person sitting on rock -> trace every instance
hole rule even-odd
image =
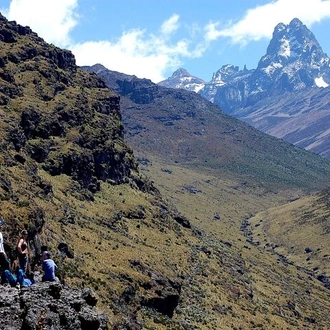
[[[10,285],[11,287],[15,287],[17,283],[17,277],[9,270],[11,269],[5,269],[2,274],[1,277],[1,284],[6,284],[6,283]]]
[[[44,272],[44,274],[42,278],[42,281],[54,281],[56,280],[55,273],[56,269],[57,271],[57,266],[53,260],[51,259],[51,255],[49,251],[44,251],[42,257],[42,268]]]

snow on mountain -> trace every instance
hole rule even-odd
[[[275,27],[272,38],[267,49],[266,53],[260,60],[256,69],[239,79],[230,79],[224,85],[217,87],[216,93],[208,93],[206,87],[199,93],[221,107],[223,111],[239,116],[239,110],[252,106],[263,99],[288,92],[297,91],[310,88],[328,86],[330,82],[330,59],[324,52],[313,34],[299,19],[295,18],[287,25],[280,23]]]
[[[323,77],[318,77],[320,78],[315,78],[315,85],[318,87],[327,87],[330,85],[324,81]]]
[[[169,88],[174,88],[185,89],[191,91],[198,92],[203,88],[205,84],[204,80],[203,80],[192,75],[188,73],[185,69],[181,68],[173,72],[172,76],[165,80],[158,83],[158,85]]]
[[[265,54],[260,60],[256,69],[249,70],[245,67],[241,70],[236,66],[229,64],[224,65],[214,74],[209,82],[205,82],[201,79],[191,75],[184,69],[179,69],[169,78],[159,83],[159,85],[171,88],[181,88],[197,92],[210,101],[218,105],[227,113],[237,112],[237,109],[250,106],[264,98],[290,91],[296,91],[312,87],[327,87],[330,83],[330,59],[324,52],[313,34],[299,19],[295,18],[287,25],[280,23],[275,27],[272,38]]]
[[[295,18],[288,25],[280,23],[275,27],[272,38],[268,46],[265,54],[259,61],[256,69],[248,70],[244,67],[241,71],[238,67],[228,64],[222,66],[212,77],[211,81],[204,84],[203,88],[199,85],[194,86],[194,81],[185,79],[183,73],[174,83],[173,76],[163,82],[163,86],[177,87],[198,91],[200,95],[219,106],[225,112],[242,120],[267,133],[281,138],[326,157],[330,158],[330,135],[327,128],[330,117],[329,87],[330,83],[330,59],[321,47],[313,34],[299,19]]]

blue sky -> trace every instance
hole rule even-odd
[[[232,64],[242,68],[246,64],[248,69],[256,68],[259,59],[265,54],[275,26],[279,23],[287,24],[295,17],[299,18],[314,34],[325,52],[330,56],[330,0],[156,0],[0,0],[0,11],[7,19],[14,20],[21,25],[28,26],[46,41],[62,48],[70,49],[75,54],[77,65],[91,65],[100,63],[109,69],[136,76],[150,79],[156,83],[170,76],[177,68],[185,68],[189,73],[210,82],[213,74],[225,64]]]

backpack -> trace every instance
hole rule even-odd
[[[32,279],[26,278],[25,279],[25,275],[23,270],[19,268],[17,278],[18,283],[22,286],[31,286],[34,282],[30,280]]]
[[[22,286],[30,286],[34,283],[29,279],[27,278],[23,280],[23,282]]]

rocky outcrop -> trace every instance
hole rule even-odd
[[[95,306],[97,301],[91,290],[87,289],[82,291],[63,285],[58,282],[40,282],[29,287],[13,288],[9,286],[0,286],[0,309],[1,329],[8,330],[42,330],[102,330],[108,329],[108,319],[106,315],[96,311]]]
[[[147,307],[171,318],[175,310],[179,303],[181,292],[181,285],[180,281],[169,278],[151,269],[139,260],[130,260],[131,267],[142,274],[147,275],[148,279],[147,281],[140,281],[138,286],[128,285],[121,298],[121,301],[125,301],[129,310],[132,310],[137,302],[139,305]]]
[[[48,44],[28,27],[23,27],[0,16],[1,63],[0,68],[0,104],[7,108],[6,119],[7,124],[4,128],[3,144],[8,150],[14,148],[16,161],[26,165],[29,159],[35,160],[41,167],[52,175],[66,174],[78,182],[82,188],[94,192],[99,190],[100,181],[110,180],[114,183],[122,183],[135,178],[131,175],[137,168],[131,148],[124,141],[118,95],[110,91],[102,80],[95,75],[90,75],[76,66],[74,56],[70,51],[61,49]]]

